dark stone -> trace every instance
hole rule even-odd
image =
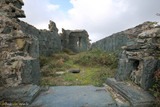
[[[131,77],[129,77],[131,72],[133,68],[133,66],[134,60],[128,60],[126,56],[125,57],[125,53],[124,52],[119,60],[118,68],[117,72],[115,76],[116,80],[122,81],[125,80],[129,79]]]
[[[146,91],[145,91],[141,88],[131,83],[123,82],[119,82],[112,78],[108,78],[106,82],[108,85],[112,87],[115,91],[121,95],[130,102],[130,104],[134,107],[152,107],[154,103],[155,100],[153,96],[151,95]]]
[[[80,69],[72,69],[68,70],[68,72],[75,73],[80,73]]]
[[[5,34],[11,33],[12,29],[12,27],[10,27],[6,26],[3,30],[2,33]]]
[[[20,21],[19,24],[21,25],[22,29],[22,30],[26,35],[30,35],[34,37],[32,38],[38,39],[33,41],[37,41],[37,42],[39,45],[39,55],[42,56],[49,56],[57,52],[61,51],[61,41],[60,36],[59,36],[57,31],[53,31],[51,32],[47,30],[39,30],[31,25],[28,24],[22,21]],[[38,45],[34,43],[32,48],[30,48],[30,53],[32,53],[31,57],[32,56],[34,56],[37,54],[33,52],[35,51],[35,50]]]
[[[1,88],[0,93],[0,98],[2,98],[1,101],[7,102],[11,102],[15,103],[16,102],[21,103],[25,103],[30,104],[39,94],[41,90],[42,89],[38,86],[34,85],[22,85],[20,86],[7,88],[6,90],[6,88],[2,90]]]
[[[158,60],[157,65],[157,69],[160,69],[160,60]]]
[[[153,86],[154,82],[154,74],[157,69],[158,60],[152,59],[148,60],[144,60],[144,67],[142,77],[141,87],[146,90],[147,90],[152,87],[150,86]]]
[[[158,68],[157,69],[158,60],[150,59],[152,60],[143,60],[143,68],[141,76],[141,80],[140,85],[143,89],[148,90],[154,83],[154,73]],[[137,68],[134,68],[134,64],[136,60],[134,59],[120,59],[119,62],[118,70],[116,74],[115,79],[121,81],[128,80],[130,79],[130,75],[133,70]]]
[[[126,45],[129,40],[127,35],[123,32],[119,32],[119,33],[114,34],[110,36],[96,42],[92,44],[91,49],[98,49],[109,52],[120,52],[122,50],[121,47]]]
[[[39,84],[40,80],[40,71],[39,60],[37,59],[28,59],[30,60],[25,60],[23,61],[24,65],[22,68],[22,72],[21,70],[22,73],[21,75],[22,77],[22,84]]]

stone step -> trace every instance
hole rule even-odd
[[[41,90],[41,88],[39,86],[35,85],[23,85],[21,86],[15,87],[11,87],[6,89],[0,90],[0,97],[1,99],[2,97],[1,102],[3,101],[3,102],[18,103],[24,103],[28,104],[32,103],[32,102],[39,94]]]
[[[113,99],[115,100],[117,107],[130,107],[130,103],[124,98],[113,89],[113,88],[106,84],[102,84],[105,86],[106,90],[110,92]]]
[[[134,107],[152,107],[154,103],[155,100],[153,96],[151,95],[146,91],[145,91],[141,88],[133,84],[128,82],[124,82],[123,80],[123,82],[117,81],[113,78],[108,78],[106,82],[107,84],[108,85],[113,88],[116,92],[123,96],[128,102],[129,100],[130,105]]]

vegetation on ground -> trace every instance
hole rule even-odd
[[[93,50],[76,54],[73,54],[73,52],[69,52],[68,50],[60,53],[54,54],[52,56],[48,57],[41,56],[40,59],[41,70],[42,74],[41,85],[59,86],[64,85],[68,86],[69,85],[89,85],[102,86],[105,81],[108,77],[113,77],[115,73],[117,66],[117,56],[113,53],[109,53],[98,50]],[[70,69],[80,69],[80,73],[74,73],[66,72]],[[58,74],[61,73],[63,74]]]
[[[76,54],[68,50],[64,50],[64,52],[63,52],[51,55],[53,56],[47,57],[41,56],[40,59],[40,63],[42,76],[41,81],[41,85],[59,86],[82,85],[87,85],[102,86],[108,77],[113,77],[115,74],[115,70],[116,72],[118,62],[117,55],[113,53],[109,53],[98,50],[93,50]],[[156,81],[151,90],[152,94],[155,96],[156,100],[156,104],[155,106],[159,107],[160,105],[160,69],[155,72],[155,81]],[[70,69],[80,69],[80,73],[72,74],[74,73],[66,72]],[[57,72],[61,72],[65,74],[57,74]]]

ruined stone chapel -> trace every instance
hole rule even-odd
[[[76,53],[86,51],[90,49],[98,49],[111,52],[119,52],[119,63],[117,72],[114,78],[107,78],[106,83],[120,94],[129,101],[130,105],[134,107],[150,107],[154,102],[154,97],[148,93],[148,91],[154,83],[154,74],[160,67],[160,26],[155,22],[146,22],[135,27],[112,35],[96,42],[95,41],[90,48],[89,35],[86,30],[68,30],[62,29],[62,33],[58,35],[58,30],[55,23],[52,21],[50,21],[49,26],[49,30],[39,30],[33,26],[27,23],[22,21],[17,18],[25,18],[24,10],[20,10],[24,4],[22,0],[0,0],[0,101],[13,102],[25,102],[30,105],[36,97],[41,92],[45,90],[45,88],[40,86],[39,85],[41,74],[40,69],[39,56],[49,56],[57,52],[59,52],[65,49],[68,49]],[[122,107],[117,105],[115,105],[111,107]],[[131,82],[127,82],[128,79]]]

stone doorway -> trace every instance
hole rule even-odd
[[[143,62],[139,60],[133,60],[133,69],[131,71],[130,78],[132,81],[138,85],[141,85],[141,80],[143,69]]]

